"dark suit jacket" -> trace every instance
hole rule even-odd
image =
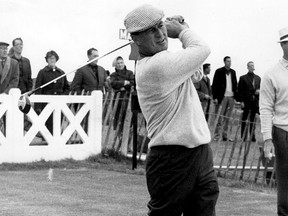
[[[257,95],[255,95],[256,90],[259,89],[260,89],[260,85],[261,79],[258,75],[254,74],[255,75],[251,74],[248,73],[240,77],[238,87],[238,91],[239,101],[244,103],[245,104],[253,102],[257,102],[258,105],[259,98],[259,94]],[[254,86],[252,81],[254,75]]]
[[[205,95],[213,96],[212,95],[212,91],[210,83],[210,80],[207,76],[207,81],[205,81],[204,77],[198,82],[194,83],[195,88],[196,88],[199,98],[201,102],[202,107],[204,110],[207,105],[208,101],[207,99],[205,99]]]
[[[216,70],[214,75],[212,87],[212,91],[213,99],[217,99],[219,104],[220,103],[221,103],[224,97],[225,92],[226,88],[226,71],[227,71],[225,67],[223,67]],[[238,100],[237,95],[237,81],[236,72],[232,69],[230,69],[232,84],[232,91],[234,94],[234,99],[237,100]]]
[[[31,67],[29,59],[24,57],[21,57],[21,59],[18,59],[14,56],[10,57],[18,61],[19,65],[19,82],[18,87],[21,91],[21,93],[25,93],[31,90],[32,90],[33,82],[31,76]]]
[[[210,82],[210,80],[207,76],[207,81],[205,81],[204,77],[198,82],[194,83],[194,85],[197,91],[200,101],[203,102],[205,99],[205,95],[207,95],[212,96],[212,92]]]
[[[0,84],[0,94],[3,93],[4,93],[8,94],[11,88],[17,88],[19,80],[19,69],[18,62],[15,60],[9,57],[8,56],[3,69],[1,65],[0,66],[1,67],[0,70],[1,77]]]
[[[98,79],[89,64],[77,70],[71,85],[71,91],[76,91],[79,95],[83,89],[90,92],[94,90],[101,90],[103,93],[106,82],[107,74],[104,68],[100,66],[98,66]]]

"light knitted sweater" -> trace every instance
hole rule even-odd
[[[267,71],[261,81],[260,92],[260,96],[259,103],[260,109],[261,131],[263,135],[263,140],[272,139],[272,125],[273,125],[286,131],[288,131],[288,61],[282,58],[280,61]]]
[[[196,147],[200,145],[209,143],[211,138],[210,132],[204,116],[200,101],[196,90],[192,81],[198,81],[202,78],[203,74],[201,69],[201,65],[210,53],[210,48],[189,29],[185,29],[180,33],[179,38],[182,43],[184,49],[173,53],[166,50],[158,53],[151,57],[146,57],[138,61],[136,68],[136,83],[139,101],[143,114],[147,122],[148,135],[150,139],[149,147],[161,145],[181,145],[190,148]]]

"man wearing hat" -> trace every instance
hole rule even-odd
[[[278,215],[288,215],[288,83],[288,27],[279,30],[280,39],[279,43],[283,51],[283,58],[282,58],[266,72],[262,79],[260,90],[260,110],[261,128],[264,141],[264,153],[266,158],[270,160],[274,153],[275,148],[276,167],[277,191],[277,209]]]
[[[4,93],[8,94],[10,89],[13,88],[17,88],[19,80],[19,69],[18,62],[12,58],[8,57],[8,48],[9,44],[5,42],[0,42],[0,94]]]
[[[168,18],[163,22],[164,15],[162,11],[150,5],[142,5],[129,13],[124,20],[125,27],[138,47],[140,56],[136,68],[136,84],[140,106],[147,123],[148,135],[150,139],[149,145],[150,151],[147,158],[146,171],[147,186],[150,194],[149,209],[148,215],[153,216],[171,216],[190,215],[206,216],[215,215],[215,207],[219,192],[217,180],[213,167],[213,159],[212,152],[208,144],[211,138],[198,95],[192,81],[199,81],[203,75],[201,66],[210,53],[209,47],[194,33],[189,28],[181,15]],[[168,37],[179,39],[184,49],[174,52],[168,52]]]

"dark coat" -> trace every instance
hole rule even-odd
[[[210,81],[210,80],[207,76],[207,81],[205,81],[204,77],[198,82],[194,83],[194,85],[196,89],[200,100],[203,108],[204,109],[207,105],[208,100],[206,98],[205,100],[205,95],[213,96],[212,95],[212,91]]]
[[[41,89],[40,89],[36,92],[37,94],[54,95],[68,94],[70,89],[66,76],[48,85]],[[65,74],[60,68],[56,67],[54,72],[53,69],[51,67],[47,66],[42,69],[39,72],[37,76],[36,81],[35,88],[37,88],[62,75]]]
[[[213,78],[212,91],[213,99],[217,99],[219,104],[221,103],[224,97],[225,92],[226,88],[226,71],[227,71],[225,67],[223,67],[216,70]],[[234,94],[234,99],[237,100],[238,100],[237,93],[237,81],[236,72],[232,69],[230,69],[232,85],[232,91]]]
[[[83,89],[90,92],[94,90],[101,90],[103,93],[106,84],[107,74],[104,68],[100,66],[98,66],[98,70],[97,77],[90,65],[87,65],[77,70],[71,85],[71,91],[76,91],[79,95]]]
[[[244,102],[244,104],[247,104],[253,102],[257,102],[258,105],[259,99],[259,94],[257,95],[255,95],[255,93],[258,88],[258,90],[260,89],[260,85],[261,79],[258,75],[249,73],[246,74],[240,77],[238,87],[238,92],[239,100],[240,102]],[[253,77],[254,79],[254,86],[253,83]]]
[[[19,80],[19,69],[18,62],[15,60],[9,57],[8,56],[3,69],[1,63],[0,66],[0,73],[1,77],[0,82],[0,94],[4,93],[8,94],[11,88],[17,88]]]
[[[21,93],[25,93],[31,90],[32,90],[33,82],[31,76],[31,67],[29,59],[24,57],[21,57],[21,59],[17,59],[14,55],[10,58],[12,58],[18,61],[19,67],[19,81],[18,88],[20,89]]]
[[[132,85],[133,87],[134,85],[135,80],[134,75],[132,71],[126,69],[126,65],[125,68],[122,70],[117,70],[116,68],[116,71],[110,75],[110,78],[111,86],[116,92],[121,91],[125,91],[123,90],[130,91]],[[130,85],[128,85],[124,86],[125,79],[126,80],[130,82]]]

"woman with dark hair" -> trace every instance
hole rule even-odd
[[[54,51],[52,50],[46,53],[45,59],[48,64],[47,66],[40,70],[37,76],[36,81],[35,88],[37,88],[60,76],[64,74],[64,71],[57,67],[56,63],[59,59],[59,58],[58,54]],[[70,89],[66,76],[64,76],[64,77],[44,87],[39,89],[36,93],[37,94],[50,95],[57,95],[68,94]],[[46,126],[51,133],[52,135],[53,127],[52,115],[47,119],[46,124]],[[43,110],[46,105],[44,104],[37,104],[35,108],[38,114]]]
[[[37,76],[36,81],[35,88],[47,83],[52,80],[64,74],[64,71],[59,68],[56,66],[56,62],[60,59],[58,55],[55,51],[52,50],[46,53],[45,59],[48,64],[47,66],[40,70]],[[64,77],[50,84],[45,87],[38,90],[36,94],[55,95],[68,94],[70,89],[68,82],[66,77]]]

